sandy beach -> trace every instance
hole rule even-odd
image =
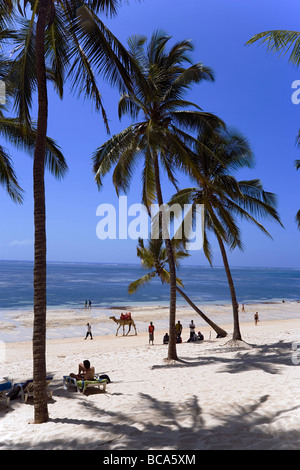
[[[299,400],[300,378],[300,337],[299,304],[288,305],[280,304],[254,305],[241,321],[241,330],[244,343],[239,345],[231,343],[232,323],[217,322],[229,333],[227,338],[217,339],[215,333],[197,315],[193,315],[196,325],[204,334],[204,341],[197,343],[186,343],[189,334],[188,325],[192,311],[179,308],[177,317],[183,319],[183,343],[176,345],[180,362],[166,362],[167,347],[161,343],[165,328],[155,330],[155,345],[149,345],[146,328],[139,328],[137,336],[95,335],[93,341],[82,337],[48,339],[47,344],[47,371],[54,376],[51,386],[53,397],[49,401],[49,422],[38,425],[33,425],[33,404],[30,398],[26,404],[19,398],[11,401],[9,407],[0,404],[0,450],[30,449],[63,450],[179,450],[300,449],[300,407]],[[30,341],[16,342],[1,343],[1,356],[0,377],[10,376],[16,383],[32,377],[32,346]],[[105,392],[89,389],[85,394],[63,389],[62,376],[77,371],[77,364],[88,358],[97,371],[109,375],[112,381]],[[261,321],[255,326],[251,314],[258,307]],[[150,308],[148,319],[158,320]],[[266,320],[265,308],[269,313]]]

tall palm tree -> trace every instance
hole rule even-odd
[[[129,294],[133,294],[135,292],[141,287],[152,280],[157,274],[163,283],[170,284],[170,275],[165,266],[168,260],[166,249],[163,247],[162,238],[154,239],[150,239],[148,242],[148,246],[145,246],[143,239],[138,239],[137,255],[141,260],[142,266],[151,271],[135,281],[129,284],[128,289]],[[227,336],[227,332],[217,325],[204,314],[185,293],[180,287],[184,287],[180,279],[176,277],[176,290],[199,315],[206,322],[215,330],[217,334],[223,337]],[[189,256],[185,250],[181,250],[176,240],[172,239],[173,251],[176,266],[177,268],[180,260],[188,256]]]
[[[208,260],[212,265],[212,252],[208,237],[210,231],[216,236],[221,252],[230,290],[233,312],[234,325],[233,340],[242,340],[239,323],[238,305],[235,288],[226,252],[225,245],[228,245],[231,250],[236,247],[243,249],[240,231],[236,220],[236,216],[254,223],[265,234],[270,235],[256,217],[267,217],[281,223],[276,210],[276,198],[274,194],[264,191],[261,183],[258,179],[237,181],[232,173],[240,168],[253,166],[253,157],[251,149],[245,138],[236,132],[221,130],[217,133],[200,133],[197,142],[194,147],[195,158],[198,168],[194,176],[199,186],[183,189],[173,196],[170,202],[181,204],[204,204],[204,226],[203,249]]]
[[[133,90],[122,94],[119,103],[119,118],[128,113],[134,122],[96,150],[93,158],[94,164],[95,178],[99,188],[101,188],[104,177],[114,165],[113,181],[118,195],[121,190],[127,191],[138,160],[143,159],[142,185],[142,200],[148,209],[156,200],[160,207],[164,204],[161,184],[161,171],[164,170],[172,184],[177,185],[175,170],[179,169],[189,173],[190,155],[189,145],[192,140],[188,133],[199,128],[200,124],[207,126],[220,125],[220,120],[211,114],[202,112],[198,106],[183,99],[184,94],[189,90],[192,84],[205,80],[213,80],[212,70],[199,63],[193,64],[188,55],[194,48],[189,41],[183,40],[166,50],[171,37],[157,30],[152,36],[147,45],[147,38],[139,36],[132,37],[129,41],[129,50],[137,66],[132,74]],[[170,305],[169,320],[170,340],[167,358],[177,360],[175,335],[176,295],[176,272],[172,244],[165,230],[163,236],[167,250],[170,276]]]
[[[24,14],[16,39],[16,59],[10,75],[10,80],[15,83],[16,90],[15,109],[21,122],[30,122],[33,93],[37,92],[38,106],[37,131],[33,167],[34,193],[34,307],[33,352],[34,408],[35,423],[47,422],[48,416],[46,389],[46,232],[45,224],[46,212],[44,176],[44,168],[48,115],[47,78],[53,82],[60,96],[63,97],[63,86],[66,80],[70,81],[73,88],[93,99],[97,108],[101,113],[108,131],[108,122],[95,76],[100,72],[110,83],[129,86],[130,82],[127,72],[128,54],[121,44],[107,28],[97,15],[102,14],[114,14],[120,4],[119,0],[47,0],[18,0],[18,9]],[[16,5],[8,0],[3,1],[12,7]],[[25,17],[29,13],[29,20]],[[15,8],[12,12],[17,13]]]

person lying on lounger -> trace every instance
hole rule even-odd
[[[79,366],[78,374],[70,373],[70,377],[72,377],[76,379],[77,380],[94,380],[95,372],[95,368],[93,367],[91,367],[90,362],[89,360],[84,360],[83,363],[80,363]]]

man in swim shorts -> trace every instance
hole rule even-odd
[[[90,366],[90,361],[88,360],[84,360],[83,363],[79,364],[78,374],[70,373],[70,377],[72,377],[76,379],[77,380],[94,380],[95,372],[95,368]]]

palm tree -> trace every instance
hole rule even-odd
[[[139,159],[143,158],[142,187],[142,200],[148,209],[156,201],[161,208],[163,204],[163,197],[161,185],[161,171],[165,170],[170,182],[178,187],[174,170],[178,169],[189,172],[190,156],[189,145],[192,139],[187,132],[195,131],[200,125],[213,126],[220,124],[220,120],[211,114],[202,112],[198,106],[182,99],[193,83],[198,83],[202,80],[214,80],[211,70],[199,63],[193,65],[188,55],[193,49],[192,44],[185,40],[177,43],[167,51],[170,37],[160,31],[153,33],[148,45],[145,37],[136,36],[129,39],[129,50],[137,66],[132,74],[133,90],[122,94],[119,103],[119,118],[128,113],[134,122],[118,134],[114,136],[96,150],[93,158],[95,179],[100,189],[105,176],[114,165],[113,180],[117,193],[128,190],[133,173]],[[163,236],[167,250],[170,276],[170,307],[169,320],[170,340],[167,358],[177,360],[175,333],[176,299],[176,271],[172,246],[167,233],[164,231]]]
[[[230,290],[233,312],[234,325],[233,340],[242,340],[239,324],[238,305],[235,289],[226,251],[225,244],[232,250],[236,247],[243,249],[240,232],[236,220],[236,216],[252,222],[266,234],[271,236],[255,217],[268,217],[280,223],[279,217],[276,211],[276,199],[274,194],[264,191],[261,183],[258,179],[237,181],[231,173],[240,168],[253,166],[253,156],[249,145],[245,138],[236,132],[220,130],[209,135],[205,132],[200,133],[197,142],[194,147],[195,157],[198,169],[194,176],[199,186],[184,189],[173,196],[170,203],[187,204],[204,204],[204,226],[203,249],[208,260],[212,265],[212,252],[207,233],[211,232],[216,236],[221,252]]]
[[[94,100],[97,110],[101,111],[107,130],[109,124],[103,107],[101,94],[98,88],[95,73],[101,73],[110,83],[130,86],[130,81],[127,73],[128,55],[124,48],[98,17],[98,13],[115,14],[120,0],[70,0],[32,0],[30,4],[31,10],[27,9],[28,1],[18,2],[19,12],[22,4],[24,17],[15,39],[16,45],[15,51],[17,55],[9,77],[16,89],[15,108],[21,123],[30,123],[31,118],[30,114],[34,92],[37,91],[38,105],[37,131],[33,167],[34,193],[34,226],[35,230],[34,255],[34,306],[33,351],[34,405],[35,423],[47,422],[48,416],[46,389],[46,236],[45,222],[46,212],[44,176],[48,110],[47,79],[51,80],[62,98],[64,82],[68,79],[71,83],[73,89],[78,90]],[[9,0],[2,0],[12,8],[14,4]],[[30,19],[26,19],[26,13],[30,13]]]
[[[144,244],[144,242],[141,238],[138,240],[137,255],[141,260],[142,266],[151,271],[135,281],[129,284],[128,289],[129,294],[132,294],[147,283],[151,281],[157,274],[163,283],[170,284],[170,275],[165,266],[168,260],[166,249],[163,246],[162,238],[154,239],[149,239],[147,248]],[[179,287],[183,287],[182,281],[178,278],[176,278],[176,290],[201,317],[206,322],[215,330],[217,334],[223,337],[227,336],[227,333],[206,316]],[[177,240],[172,239],[173,250],[176,266],[178,268],[179,260],[188,256],[189,256],[185,250],[180,250],[178,243],[176,245]]]

